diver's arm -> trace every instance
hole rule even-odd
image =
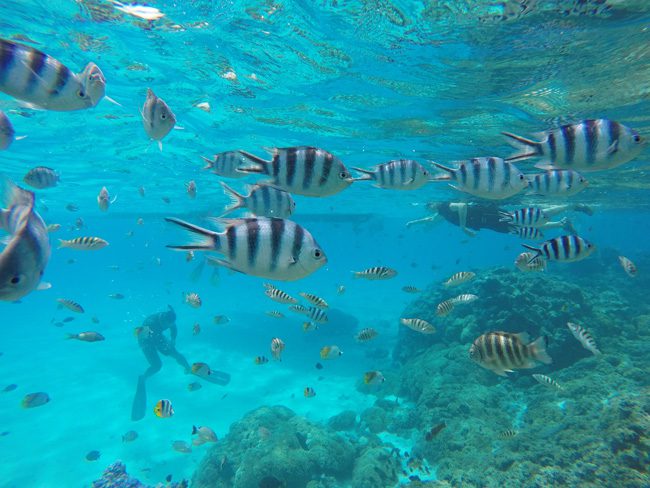
[[[172,322],[169,327],[170,333],[170,337],[172,345],[175,345],[177,334],[177,327],[175,322]]]

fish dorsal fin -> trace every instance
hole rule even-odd
[[[511,334],[516,337],[524,344],[529,344],[530,342],[530,337],[528,333],[526,332],[520,332],[522,333]]]
[[[0,201],[2,202],[2,206],[8,209],[15,206],[23,206],[33,209],[35,200],[32,192],[23,189],[14,184],[9,178],[0,175]]]

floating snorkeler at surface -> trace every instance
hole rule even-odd
[[[136,328],[135,333],[140,347],[149,365],[143,374],[139,376],[135,396],[133,401],[131,418],[135,421],[140,420],[144,417],[147,405],[146,394],[146,380],[161,370],[162,364],[159,354],[173,357],[179,365],[183,367],[187,375],[191,373],[191,367],[186,359],[176,348],[175,344],[177,335],[176,314],[170,305],[168,310],[148,316],[140,327]],[[207,381],[223,385],[228,383],[230,379],[228,373],[214,372]],[[169,339],[163,334],[169,329]]]

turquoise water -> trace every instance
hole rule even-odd
[[[525,432],[540,402],[551,411],[536,419],[549,430],[566,426],[570,438],[592,435],[605,427],[579,424],[581,391],[597,382],[604,390],[581,401],[609,406],[608,395],[641,400],[648,416],[648,362],[640,352],[647,345],[648,241],[650,189],[648,150],[618,168],[588,174],[589,188],[571,198],[551,200],[521,194],[497,203],[506,209],[553,204],[588,205],[593,215],[571,209],[558,217],[569,217],[579,235],[598,245],[596,253],[580,263],[551,263],[543,277],[517,274],[512,262],[523,249],[519,237],[482,230],[471,238],[450,221],[406,227],[407,222],[429,216],[426,202],[486,202],[436,181],[414,191],[382,190],[362,181],[333,196],[318,199],[294,195],[298,207],[291,219],[310,230],[328,256],[327,265],[300,281],[272,283],[295,297],[303,290],[325,298],[339,318],[306,335],[300,328],[305,319],[264,296],[263,279],[203,264],[200,251],[191,262],[165,246],[185,242],[185,234],[163,218],[176,217],[202,225],[229,203],[215,175],[203,170],[201,157],[240,148],[265,158],[264,147],[316,146],[332,152],[349,167],[368,168],[391,159],[408,158],[445,164],[477,156],[509,156],[512,151],[500,131],[525,135],[592,117],[620,121],[650,138],[650,10],[645,1],[505,2],[519,14],[503,17],[505,5],[481,1],[152,2],[166,16],[151,23],[117,11],[109,1],[27,0],[0,4],[0,37],[38,48],[78,73],[92,60],[106,77],[106,98],[89,110],[65,112],[38,110],[0,92],[0,109],[9,116],[19,139],[0,155],[1,172],[20,185],[27,170],[40,165],[56,169],[62,181],[54,188],[36,191],[36,210],[48,224],[62,224],[51,236],[52,256],[43,277],[52,287],[0,305],[0,388],[15,382],[17,389],[0,393],[0,439],[0,487],[89,487],[113,461],[122,460],[131,474],[147,484],[191,478],[212,446],[206,443],[185,454],[172,450],[173,440],[191,441],[192,425],[208,425],[224,440],[231,425],[259,406],[282,405],[317,425],[348,409],[360,415],[379,400],[397,401],[410,420],[378,433],[386,451],[418,449],[431,472],[405,470],[375,486],[395,486],[414,474],[433,483],[436,476],[454,486],[520,486],[532,473],[475,479],[507,449],[523,452],[517,464],[542,458],[548,434],[517,434],[515,448],[496,439],[496,433],[511,428]],[[515,311],[523,280],[538,284],[525,292],[551,302],[548,318],[529,333],[551,335],[554,364],[499,377],[471,362],[466,353],[476,336],[492,330],[522,331]],[[132,331],[147,317],[170,306],[177,312],[177,349],[192,363],[201,361],[232,376],[227,387],[203,382],[200,391],[188,392],[187,383],[200,380],[164,356],[162,370],[147,381],[146,418],[132,422],[131,409],[138,376],[148,367]],[[140,112],[149,87],[173,109],[179,127],[164,138],[162,150],[145,135]],[[434,310],[445,290],[440,284],[457,271],[475,271],[479,283],[458,288],[459,293],[478,293],[480,299],[452,318],[435,318]],[[594,322],[585,324],[606,354],[600,364],[586,353],[562,325],[568,320],[580,323],[585,316],[560,316],[576,304],[567,290],[582,289]],[[638,442],[638,476],[618,485],[615,480],[573,473],[545,486],[648,486],[647,429]],[[417,311],[437,326],[436,337],[413,347],[398,319]],[[111,244],[95,252],[56,248],[57,239],[97,235]],[[573,386],[569,395],[555,398],[528,378],[540,372]],[[387,281],[354,280],[350,271],[388,265],[400,274]],[[269,356],[273,336],[287,343],[281,361],[255,366],[255,355]],[[377,390],[360,385],[364,371],[381,370],[388,380]],[[24,395],[46,391],[52,400],[41,408],[20,408]],[[97,344],[65,339],[67,332],[98,331],[107,339]],[[152,407],[162,398],[172,399],[175,415],[169,419],[156,418]],[[624,254],[638,265],[639,276],[630,282],[615,258]],[[321,361],[319,349],[335,343],[345,352],[337,361]],[[104,185],[116,200],[105,213],[98,208],[96,196]],[[72,299],[85,307],[84,315],[57,308],[57,298]],[[422,440],[424,433],[442,418],[448,425],[431,444]],[[380,336],[365,345],[353,337],[363,327],[374,327]],[[351,444],[372,436],[361,424],[345,436]],[[182,298],[188,291],[200,294],[203,306],[194,310]],[[222,180],[239,190],[261,178],[249,176],[242,180]],[[621,459],[604,457],[598,469],[614,472]],[[424,402],[424,392],[436,386],[441,404]],[[491,295],[488,280],[497,281],[510,291]],[[356,486],[350,475],[340,475],[333,486]],[[190,199],[183,184],[195,180],[198,196]],[[467,441],[467,459],[450,446]],[[419,296],[402,292],[406,284],[426,291]],[[129,429],[140,435],[133,443],[121,442]],[[230,317],[226,325],[212,323],[217,313]],[[314,399],[302,396],[306,385],[317,390]],[[264,315],[273,309],[285,313],[284,320]],[[534,173],[533,162],[519,162],[520,169]],[[92,449],[102,453],[98,461],[85,460]],[[287,486],[306,486],[277,475]],[[475,426],[495,423],[494,432]],[[455,468],[469,477],[451,476]],[[607,435],[595,444],[608,446]],[[209,113],[196,106],[208,102]]]

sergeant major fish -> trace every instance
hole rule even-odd
[[[424,334],[432,334],[436,332],[436,330],[434,326],[428,322],[422,319],[416,318],[403,318],[399,320],[401,324],[417,332]]]
[[[511,161],[532,158],[539,158],[540,162],[535,166],[542,169],[578,169],[586,171],[595,171],[615,168],[635,158],[642,150],[646,144],[645,140],[634,130],[618,122],[605,119],[587,119],[574,124],[569,124],[533,135],[537,140],[528,139],[508,132],[502,132],[516,148],[521,150],[506,160]]]
[[[575,171],[569,170],[549,170],[539,174],[526,175],[529,184],[528,189],[528,193],[550,197],[567,197],[577,194],[588,186],[588,180]]]
[[[323,299],[313,294],[304,292],[299,292],[299,295],[316,307],[323,309],[327,309],[329,306],[327,302]]]
[[[246,209],[256,216],[261,217],[266,217],[289,218],[295,209],[295,202],[290,194],[273,186],[257,184],[248,187],[249,195],[242,195],[238,193],[223,182],[220,182],[226,195],[231,198],[231,204],[225,208],[222,217],[238,209]]]
[[[564,388],[551,378],[545,375],[539,374],[533,374],[532,377],[541,384],[548,387],[554,388],[559,390],[563,390]]]
[[[378,267],[372,267],[362,271],[358,272],[352,272],[355,279],[359,279],[361,278],[369,280],[381,280],[390,279],[394,277],[398,274],[396,270],[385,266],[380,266]]]
[[[510,225],[509,228],[509,234],[516,235],[523,239],[529,240],[533,240],[537,241],[543,239],[544,235],[542,231],[538,228],[534,227],[528,227],[514,226]]]
[[[356,335],[354,339],[358,342],[367,342],[377,337],[378,333],[374,328],[369,327],[361,329]]]
[[[292,297],[284,291],[279,289],[268,283],[264,283],[265,291],[265,295],[266,295],[273,300],[279,303],[288,304],[294,304],[298,303],[298,300]]]
[[[524,252],[517,257],[515,261],[515,266],[521,271],[526,272],[530,272],[545,271],[547,262],[542,256],[535,253],[529,252]]]
[[[59,248],[68,248],[78,250],[92,251],[101,249],[108,246],[108,242],[103,239],[96,237],[79,237],[69,240],[59,239]]]
[[[549,220],[547,216],[542,209],[535,207],[526,207],[510,213],[509,212],[499,211],[500,218],[499,222],[506,222],[513,226],[524,227],[535,227],[535,228],[544,226]]]
[[[76,313],[84,313],[85,311],[83,307],[78,303],[72,300],[63,298],[58,298],[57,301],[59,304],[59,308],[64,307]]]
[[[44,221],[34,209],[34,194],[17,186],[6,177],[0,177],[0,227],[10,234],[6,245],[0,253],[0,300],[9,301],[18,300],[39,287],[45,288],[46,284],[40,282],[49,260],[51,251],[48,233]]]
[[[367,170],[355,167],[351,168],[365,175],[356,179],[353,181],[375,180],[373,187],[396,190],[415,190],[420,188],[429,182],[429,172],[417,161],[405,159],[400,159],[387,162],[376,166],[371,170]]]
[[[239,168],[239,172],[250,173],[258,173],[270,176],[270,184],[293,194],[315,197],[324,197],[338,193],[348,187],[353,181],[349,172],[342,162],[332,154],[322,149],[304,146],[285,148],[276,148],[271,150],[272,159],[267,161],[247,152],[241,151],[244,156],[253,163],[253,167],[245,167]]]
[[[474,272],[457,272],[447,279],[444,283],[444,287],[454,287],[467,282],[473,280],[476,276]]]
[[[216,219],[217,222],[225,225],[225,230],[221,232],[211,231],[174,218],[164,219],[200,236],[193,244],[166,247],[179,250],[194,250],[215,251],[224,255],[223,259],[208,258],[209,262],[226,267],[245,274],[283,281],[292,281],[308,276],[327,263],[327,256],[309,232],[298,224],[288,220],[272,218]]]
[[[455,303],[453,299],[447,299],[449,300],[445,300],[437,305],[436,310],[436,315],[439,316],[445,316],[447,315],[453,310]]]
[[[156,96],[152,89],[148,88],[145,102],[141,110],[141,114],[145,131],[150,138],[157,141],[160,150],[162,151],[162,139],[173,129],[176,122],[175,115],[164,101],[160,98]]]
[[[522,246],[536,253],[530,261],[531,262],[539,256],[549,260],[565,262],[572,262],[581,260],[586,258],[595,250],[595,246],[585,239],[575,235],[566,235],[548,240],[542,243],[539,249],[525,244]]]
[[[547,343],[547,338],[543,335],[531,343],[527,333],[490,332],[479,336],[473,343],[469,350],[469,357],[479,365],[501,376],[506,376],[506,372],[511,372],[515,369],[534,368],[538,362],[549,364],[553,361],[546,351]]]
[[[568,322],[567,325],[573,336],[580,342],[583,347],[591,352],[596,356],[602,354],[599,350],[594,339],[588,331],[579,325],[574,323]]]
[[[212,160],[202,156],[202,158],[206,163],[203,169],[206,170],[210,170],[216,175],[229,178],[242,178],[247,176],[247,173],[238,170],[247,160],[240,151],[227,151],[214,155]]]
[[[83,72],[75,74],[59,61],[36,49],[4,39],[0,39],[0,91],[43,109],[57,111],[67,111],[85,109],[96,106],[105,95],[105,79],[100,69],[93,63],[88,63]]]
[[[518,193],[528,186],[528,181],[522,172],[510,163],[496,157],[482,157],[463,162],[455,169],[446,167],[437,163],[433,164],[449,174],[432,178],[434,180],[452,180],[457,184],[451,187],[476,196],[488,199],[505,199]]]
[[[24,176],[23,181],[30,186],[37,189],[43,189],[55,187],[61,179],[54,169],[42,166],[31,168]]]
[[[285,344],[281,339],[276,337],[272,339],[271,344],[271,351],[272,355],[275,360],[281,360],[281,355],[285,348]]]

